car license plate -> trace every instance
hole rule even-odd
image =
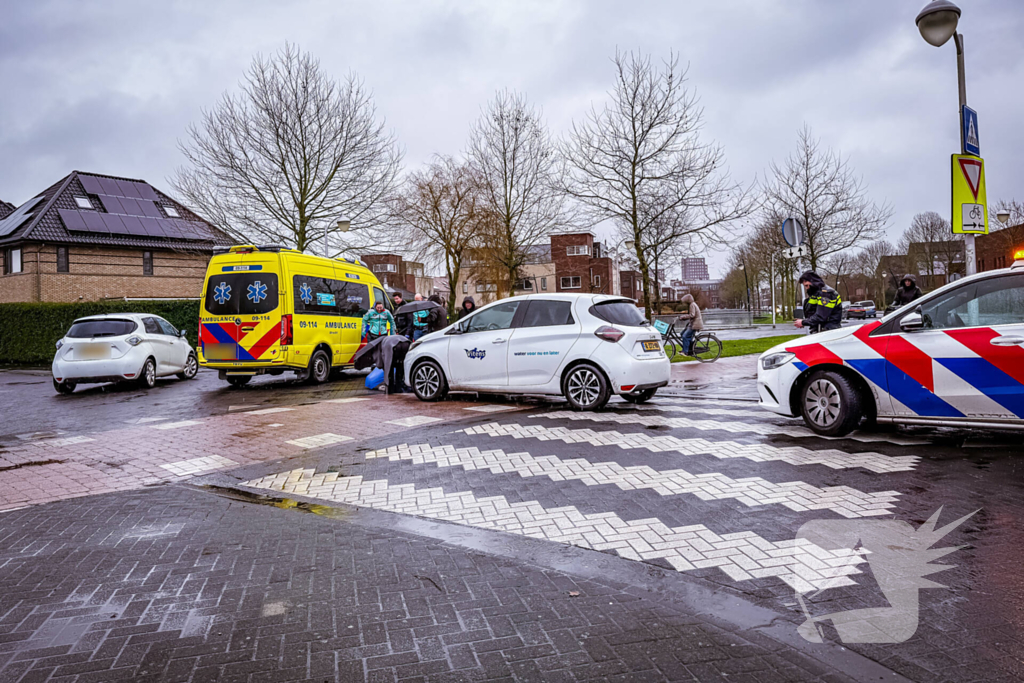
[[[77,357],[84,360],[106,359],[110,357],[110,347],[106,344],[88,344],[79,347]]]
[[[656,352],[660,351],[660,345],[658,341],[642,341],[643,350],[649,352]]]
[[[209,360],[236,360],[236,343],[208,343],[204,345],[204,356]]]

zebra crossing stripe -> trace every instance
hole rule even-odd
[[[479,498],[471,491],[447,493],[441,488],[418,489],[412,484],[390,485],[386,479],[366,481],[360,476],[342,477],[336,472],[316,473],[315,469],[297,469],[246,482],[244,486],[452,522],[598,550],[613,550],[626,559],[641,560],[664,559],[679,572],[716,566],[734,581],[776,576],[800,593],[857,583],[848,577],[861,571],[855,566],[866,561],[856,549],[826,550],[803,538],[771,542],[750,531],[719,535],[701,524],[670,528],[656,518],[625,521],[613,512],[585,514],[573,506],[546,509],[536,501],[509,503],[503,495]]]
[[[596,446],[617,446],[623,449],[642,448],[656,453],[673,452],[685,455],[707,454],[720,459],[743,458],[758,462],[778,461],[798,466],[807,465],[821,465],[834,469],[862,468],[878,474],[913,470],[920,459],[916,456],[888,456],[874,452],[848,453],[836,449],[814,450],[798,446],[781,447],[762,444],[743,444],[731,441],[712,441],[704,439],[684,439],[669,435],[651,435],[643,433],[621,433],[617,431],[596,431],[589,429],[572,430],[564,427],[549,428],[542,425],[530,425],[490,423],[460,430],[469,435],[506,436],[517,439],[534,438],[543,441],[562,441],[566,443],[586,443]]]
[[[711,430],[737,432],[748,432],[765,436],[782,435],[800,438],[845,439],[866,442],[882,442],[903,445],[920,445],[928,442],[903,439],[881,435],[865,434],[856,432],[843,437],[835,437],[821,436],[804,427],[777,425],[769,422],[759,423],[750,423],[735,421],[719,421],[708,419],[696,419],[676,417],[668,417],[646,413],[617,414],[609,412],[600,413],[565,411],[554,411],[530,415],[535,418],[564,419],[579,421],[610,422],[624,424],[658,425],[673,428],[691,428],[701,430]]]
[[[500,449],[481,451],[475,447],[458,448],[448,445],[434,447],[427,444],[401,445],[382,450],[366,452],[366,459],[385,458],[392,461],[409,461],[415,464],[434,464],[440,467],[461,467],[467,470],[488,470],[495,474],[514,473],[523,477],[546,476],[555,481],[578,480],[589,486],[614,485],[624,491],[646,489],[654,490],[662,496],[691,494],[703,500],[735,499],[749,507],[778,504],[795,511],[829,510],[847,518],[887,515],[900,494],[896,491],[866,493],[847,486],[820,488],[801,481],[777,484],[755,476],[737,480],[718,473],[695,475],[681,469],[658,471],[646,466],[623,466],[614,462],[593,463],[581,458],[563,460],[554,455],[537,457],[525,452],[508,454]]]
[[[769,418],[776,417],[780,419],[788,419],[783,416],[779,416],[764,410],[747,410],[740,408],[716,408],[703,405],[695,405],[689,406],[681,405],[649,404],[641,406],[628,406],[634,410],[642,410],[646,411],[655,410],[669,412],[695,412],[703,414],[726,416],[743,416],[761,418]]]

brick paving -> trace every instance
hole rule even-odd
[[[401,533],[371,531],[334,519],[239,502],[173,485],[36,506],[0,515],[0,681],[52,681],[84,683],[116,680],[221,682],[320,681],[632,680],[829,681],[852,680],[753,631],[738,631],[686,613],[668,599],[613,581],[586,580]]]

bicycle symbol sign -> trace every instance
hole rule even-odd
[[[968,204],[966,203],[962,205],[962,222],[964,232],[976,232],[983,233],[986,231],[985,208],[983,204]]]

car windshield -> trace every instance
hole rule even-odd
[[[644,326],[648,324],[634,303],[623,300],[599,302],[589,309],[592,315],[612,324],[627,326]]]
[[[121,319],[104,319],[100,320],[86,320],[74,322],[65,337],[71,338],[82,338],[111,337],[128,335],[136,329],[136,324],[133,320]]]

